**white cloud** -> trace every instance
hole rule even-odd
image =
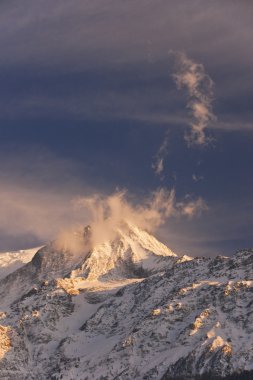
[[[186,88],[188,97],[187,107],[190,111],[192,118],[190,133],[185,137],[189,145],[193,144],[202,145],[207,143],[208,139],[205,132],[211,121],[215,120],[215,117],[212,111],[213,87],[214,84],[212,80],[206,72],[203,65],[195,62],[186,56],[186,54],[182,52],[176,52],[172,51],[171,53],[175,59],[175,64],[176,72],[172,75],[175,81],[178,89]]]
[[[170,190],[165,188],[159,189],[138,203],[126,191],[116,192],[110,195],[106,195],[102,193],[86,192],[86,194],[95,194],[76,198],[72,192],[48,191],[48,189],[27,187],[22,184],[9,184],[2,182],[0,193],[0,205],[1,209],[0,218],[1,251],[7,243],[10,249],[16,249],[28,248],[27,243],[29,236],[39,243],[46,243],[51,240],[56,240],[57,246],[66,249],[70,249],[73,253],[83,251],[83,241],[79,241],[76,237],[76,232],[82,231],[87,224],[91,225],[93,233],[87,249],[92,245],[100,243],[115,236],[115,229],[125,221],[136,225],[151,232],[156,230],[171,218],[190,217],[198,216],[203,211],[207,209],[204,201],[200,198],[196,200],[188,199],[178,202],[176,198],[175,189]],[[11,248],[11,238],[14,242]]]
[[[153,168],[156,175],[161,176],[162,173],[164,169],[164,161],[167,155],[168,151],[168,133],[167,133],[156,155],[155,160],[152,165],[152,169]]]
[[[130,201],[126,191],[116,192],[111,195],[107,196],[98,193],[89,197],[82,197],[74,201],[75,207],[83,209],[85,216],[92,228],[92,244],[97,244],[114,237],[116,232],[116,228],[122,225],[124,221],[134,224],[142,228],[152,232],[165,223],[169,218],[174,217],[186,216],[191,218],[200,215],[202,211],[207,210],[207,206],[201,197],[196,200],[186,199],[180,202],[176,201],[175,189],[170,190],[165,188],[162,188],[155,191],[140,204],[135,204]]]
[[[175,67],[176,71],[172,76],[176,83],[178,89],[186,88],[188,97],[187,107],[190,111],[192,118],[190,134],[185,135],[185,138],[189,145],[205,145],[208,141],[205,131],[211,121],[215,120],[215,117],[212,111],[213,85],[213,81],[205,72],[204,66],[195,62],[187,57],[185,53],[181,52],[169,51],[175,60]],[[160,176],[164,168],[164,160],[168,151],[168,137],[167,134],[157,153],[155,162],[152,164],[155,174]]]
[[[205,201],[200,197],[195,200],[193,200],[186,202],[178,203],[178,208],[181,214],[186,216],[190,218],[192,218],[199,215],[203,212],[208,210],[208,207]]]

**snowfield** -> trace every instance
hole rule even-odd
[[[2,279],[12,272],[20,268],[25,264],[31,261],[32,258],[39,249],[41,247],[39,247],[31,249],[8,252],[4,252],[0,253],[0,280]]]
[[[12,253],[0,254],[0,297],[0,379],[28,379],[101,380],[123,380],[222,379],[253,379],[253,250],[242,250],[232,257],[201,258],[179,257],[148,233],[130,224],[126,224],[117,230],[116,238],[96,246],[87,254],[79,255],[55,249],[53,243],[38,250],[31,250]]]

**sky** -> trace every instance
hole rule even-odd
[[[1,0],[0,8],[0,251],[27,248],[42,244],[53,238],[61,229],[78,222],[85,224],[88,220],[87,210],[78,206],[76,200],[94,196],[104,199],[112,194],[123,192],[132,208],[151,207],[151,198],[163,191],[175,196],[173,210],[156,228],[155,235],[177,253],[192,255],[233,255],[237,249],[253,246],[253,175],[253,44],[253,3],[247,0],[200,0],[92,0],[21,0]]]

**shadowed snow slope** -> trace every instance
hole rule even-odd
[[[253,363],[253,251],[249,249],[239,252],[233,257],[199,258],[179,257],[148,233],[132,225],[126,224],[118,228],[113,239],[88,250],[87,235],[76,235],[83,240],[83,251],[79,251],[78,255],[65,250],[56,249],[54,242],[39,250],[30,262],[10,274],[0,282],[1,301],[0,318],[0,378],[11,380],[39,379],[117,380],[169,380],[222,379],[237,380],[252,379]]]

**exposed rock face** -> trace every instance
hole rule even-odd
[[[0,312],[0,379],[29,379],[130,380],[134,379],[189,380],[227,379],[234,380],[253,379],[253,250],[243,250],[231,258],[220,256],[216,258],[180,258],[150,235],[134,226],[118,229],[116,238],[80,255],[75,255],[65,251],[55,250],[52,244],[38,251],[30,262],[9,275],[0,282],[1,301]],[[91,230],[86,228],[84,235],[85,239],[90,238]]]
[[[1,326],[0,324],[0,360],[2,360],[7,352],[11,349],[11,342],[10,338],[11,330],[8,326]]]

